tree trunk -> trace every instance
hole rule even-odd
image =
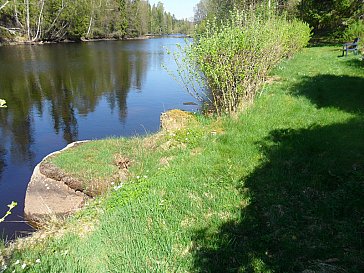
[[[37,31],[35,37],[34,36],[33,41],[36,41],[39,37],[40,39],[41,27],[41,21],[44,7],[45,1],[46,0],[42,0],[41,10],[40,11],[38,19]]]
[[[29,4],[29,0],[27,0],[25,1],[26,7],[26,18],[27,32],[29,42],[31,40],[30,27],[30,17]]]
[[[86,36],[87,37],[89,37],[91,30],[93,19],[93,14],[91,14],[90,19],[88,30]]]
[[[24,27],[20,21],[19,20],[17,5],[17,1],[15,0],[14,1],[14,15],[17,26],[18,26],[23,29]]]

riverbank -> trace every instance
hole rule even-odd
[[[86,181],[111,179],[117,171],[116,161],[118,155],[130,159],[129,180],[120,186],[115,178],[112,190],[104,196],[97,198],[63,225],[72,228],[13,251],[7,263],[9,271],[20,270],[23,265],[29,272],[126,272],[145,271],[172,272],[227,272],[231,271],[266,272],[323,272],[328,269],[338,272],[361,272],[364,268],[363,243],[362,237],[364,208],[363,182],[364,176],[364,99],[362,89],[364,78],[362,62],[354,55],[339,59],[340,49],[333,47],[316,47],[307,49],[290,60],[282,62],[274,71],[271,80],[253,106],[236,118],[215,119],[198,116],[184,129],[143,138],[101,140],[88,143],[52,159],[53,163],[68,173]]]
[[[140,37],[124,38],[119,38],[121,39],[115,38],[107,38],[91,39],[87,39],[83,38],[79,41],[68,40],[54,41],[29,41],[25,39],[20,39],[20,38],[13,40],[4,41],[2,44],[0,41],[0,46],[5,46],[26,45],[42,45],[49,44],[66,43],[87,42],[108,41],[117,41],[138,40],[143,40],[153,38],[152,36],[138,36]]]
[[[99,38],[91,38],[93,39],[81,38],[79,41],[69,40],[68,39],[59,41],[31,41],[24,39],[26,38],[19,37],[12,39],[8,40],[4,40],[2,43],[0,40],[0,46],[4,46],[27,45],[43,45],[47,44],[68,43],[87,42],[110,41],[127,41],[142,40],[160,38],[166,37],[171,38],[184,38],[182,37],[191,38],[193,37],[189,35],[179,35],[175,34],[158,35],[150,34],[148,35],[139,36],[135,37],[113,38],[105,38],[107,37]]]

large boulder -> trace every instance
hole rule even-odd
[[[40,166],[48,157],[53,156],[60,152],[73,147],[81,142],[76,142],[69,145],[64,149],[51,154],[42,160],[35,168],[26,192],[24,213],[27,220],[31,223],[37,226],[40,226],[47,222],[51,217],[64,217],[75,212],[81,208],[89,197],[85,194],[83,192],[72,189],[61,180],[58,180],[47,176],[41,172]]]

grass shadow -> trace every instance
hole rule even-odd
[[[348,59],[346,63],[347,63],[347,66],[355,68],[362,69],[364,68],[364,60],[361,60],[359,56],[358,57],[354,59],[352,58]],[[364,75],[364,70],[363,73]]]
[[[220,227],[218,232],[210,233],[206,230],[196,232],[194,240],[196,247],[194,264],[196,271],[203,272],[364,272],[364,120],[357,118],[345,124],[337,124],[324,127],[316,126],[308,129],[294,130],[275,130],[258,145],[267,160],[249,176],[242,179],[240,191],[243,199],[250,198],[250,205],[241,209],[240,221],[227,222]]]
[[[333,107],[350,113],[359,114],[364,112],[364,77],[338,76],[325,74],[313,77],[304,77],[299,84],[295,85],[291,88],[293,94],[308,97],[318,108]],[[352,59],[347,61],[349,69],[350,66],[357,67],[360,65],[360,60]]]

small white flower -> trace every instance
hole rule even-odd
[[[140,176],[136,176],[137,179],[140,179]]]
[[[34,262],[38,263],[42,262],[41,261],[39,258]]]
[[[27,263],[23,263],[21,267],[23,269],[25,269],[27,265],[25,264]]]
[[[145,179],[149,177],[145,175],[143,176]]]
[[[117,185],[119,186],[115,186],[114,189],[116,191],[120,189],[121,187],[122,189],[122,185]]]
[[[20,260],[18,260],[13,264],[16,265],[20,263]]]
[[[112,182],[111,181],[111,185],[114,185],[116,183]]]

